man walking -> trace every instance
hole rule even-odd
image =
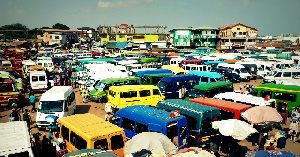
[[[31,112],[35,112],[34,111],[36,112],[37,111],[35,107],[35,104],[36,98],[32,92],[29,98],[30,102],[30,103],[32,106]]]

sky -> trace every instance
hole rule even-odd
[[[300,34],[300,13],[299,8],[300,4],[300,0],[0,0],[0,26],[8,25],[16,23],[20,23],[26,26],[30,29],[45,27],[52,27],[54,24],[59,23],[66,25],[73,30],[83,27],[90,27],[95,29],[99,26],[114,26],[122,24],[141,26],[167,26],[167,31],[180,27],[194,27],[209,26],[215,28],[228,24],[239,23],[258,29],[258,35],[279,35],[283,33]]]

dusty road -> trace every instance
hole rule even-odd
[[[106,104],[97,103],[93,102],[83,103],[82,100],[80,93],[77,88],[76,90],[75,88],[76,97],[76,101],[77,107],[76,111],[78,114],[81,113],[91,113],[96,115],[104,119],[105,115],[104,106]],[[277,149],[280,150],[285,150],[290,151],[298,155],[300,155],[300,138],[298,138],[296,143],[294,143],[289,139],[287,139],[286,147],[282,149]],[[245,84],[249,84],[255,86],[256,86],[262,83],[262,79],[258,79],[256,80],[252,80],[249,82],[234,83],[234,88],[235,90],[239,90],[240,85],[244,86]],[[1,106],[0,111],[0,122],[3,123],[8,122],[9,114],[9,110]],[[252,150],[256,147],[253,147],[249,141],[245,140],[242,141],[238,143],[242,146],[243,152],[245,152],[248,150]],[[35,121],[36,113],[30,113],[33,121],[32,121],[31,125],[32,129],[32,133],[36,133],[38,131],[35,125]],[[28,93],[24,96],[27,98],[25,102],[25,106],[24,108],[31,110],[31,106],[29,106]],[[288,127],[290,123],[290,118],[287,123],[287,125],[281,125],[282,129],[279,131],[283,132],[286,132]],[[39,132],[43,133],[48,136],[48,132],[46,131],[41,131]],[[40,94],[36,94],[36,97],[39,99],[41,95],[41,92]],[[270,132],[273,133],[280,130],[274,129]],[[242,91],[244,92],[245,90],[243,87]],[[37,107],[38,106],[38,102],[37,101],[36,106]]]

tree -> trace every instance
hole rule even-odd
[[[3,35],[2,34],[1,39],[5,39],[3,40],[9,39],[26,38],[30,37],[29,36],[28,33],[29,29],[27,28],[28,27],[19,23],[14,23],[16,24],[7,25],[3,25],[5,26],[0,27],[0,30],[4,30],[2,31],[1,31]]]
[[[69,30],[71,29],[67,26],[59,23],[57,23],[51,27],[53,28],[51,29],[60,29],[65,30]]]

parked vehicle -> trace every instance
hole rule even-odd
[[[234,71],[230,69],[220,68],[212,68],[211,72],[217,72],[221,75],[222,75],[225,81],[229,81],[235,83],[240,82],[241,80],[240,74],[239,76],[235,71]]]
[[[124,157],[123,149],[127,140],[125,134],[124,129],[119,127],[92,114],[89,113],[85,114],[78,114],[58,119],[58,122],[60,126],[59,131],[59,137],[65,140],[66,144],[66,148],[70,151],[75,151],[83,149],[90,149],[109,150],[113,153],[121,157]]]
[[[46,72],[44,71],[30,71],[29,80],[31,87],[31,88],[33,92],[36,91],[46,91],[47,89],[47,84],[48,78],[47,80]]]
[[[213,121],[217,121],[221,119],[220,110],[220,109],[212,107],[206,106],[191,102],[180,99],[170,99],[159,102],[156,106],[157,108],[162,109],[163,109],[170,112],[172,111],[179,110],[181,115],[185,116],[187,119],[189,135],[188,144],[189,146],[202,147],[210,146],[210,142],[214,142],[214,141],[221,136],[218,135],[220,135],[218,131],[212,128],[211,124]]]
[[[141,83],[145,85],[157,85],[160,80],[164,77],[168,76],[172,76],[175,74],[169,73],[162,73],[158,74],[146,74],[142,77],[141,81],[142,79]]]
[[[220,63],[219,63],[217,67],[217,68],[221,68],[230,69],[234,71],[238,74],[240,75],[242,81],[250,81],[251,76],[243,65],[234,64]]]
[[[109,121],[113,124],[117,125],[120,127],[124,128],[126,136],[131,139],[134,136],[140,133],[145,132],[157,132],[161,133],[165,135],[177,146],[178,146],[178,150],[185,148],[187,148],[188,140],[188,134],[187,121],[186,117],[181,115],[178,111],[169,112],[164,110],[148,106],[140,105],[132,106],[123,108],[119,110],[113,115]]]
[[[39,103],[37,112],[36,121],[38,129],[44,129],[48,127],[49,125],[46,120],[46,116],[51,115],[53,115],[59,118],[65,117],[74,114],[76,111],[76,105],[75,94],[73,88],[70,86],[55,86],[50,89],[44,93],[42,95]]]
[[[51,72],[54,70],[54,66],[52,60],[39,60],[38,62],[37,60],[37,65],[39,65],[43,67],[45,68],[43,69],[47,69],[50,73]]]
[[[19,99],[21,98],[21,93],[17,88],[15,85],[13,80],[9,79],[0,78],[0,102],[1,106],[8,106],[9,108],[18,107],[20,103]]]
[[[217,72],[204,71],[200,71],[192,70],[194,71],[190,71],[187,73],[198,76],[199,81],[198,83],[199,85],[203,84],[212,83],[210,82],[224,81],[224,78]]]
[[[275,74],[271,76],[269,75],[270,76],[265,76],[263,79],[264,83],[271,83],[282,84],[283,81],[289,81],[300,77],[300,69],[280,69],[282,70],[277,70]]]

